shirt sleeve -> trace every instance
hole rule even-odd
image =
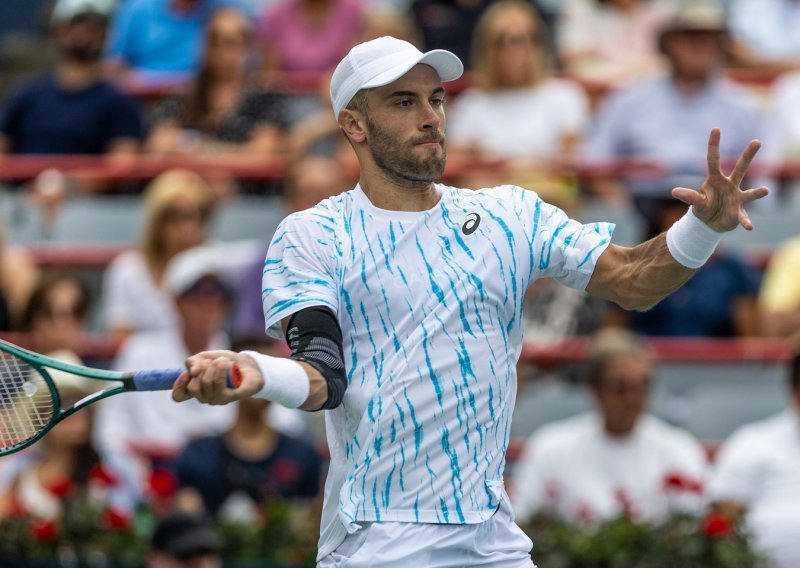
[[[278,227],[268,251],[264,266],[262,285],[263,310],[267,329],[284,318],[304,308],[315,306],[326,306],[338,314],[338,281],[336,264],[339,254],[336,244],[334,220],[323,210],[316,208],[291,215],[282,221]]]
[[[111,59],[120,60],[128,62],[130,58],[130,49],[133,38],[132,28],[135,23],[135,11],[140,3],[129,1],[123,3],[113,16],[109,29],[109,35],[105,50],[105,56]]]
[[[615,224],[602,222],[583,224],[568,217],[564,211],[543,201],[533,192],[524,192],[523,222],[529,225],[526,229],[534,236],[531,245],[533,258],[532,275],[529,284],[536,278],[551,277],[566,286],[579,290],[585,290],[600,255],[610,244]]]

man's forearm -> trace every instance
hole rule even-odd
[[[651,308],[667,296],[682,286],[695,273],[697,269],[687,268],[676,261],[667,247],[666,234],[664,233],[646,242],[631,248],[612,245],[601,255],[594,273],[586,289],[589,293],[612,301],[629,310],[646,310]]]

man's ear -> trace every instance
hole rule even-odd
[[[353,144],[364,142],[366,139],[366,123],[365,116],[360,112],[350,109],[345,108],[340,111],[338,118],[338,124]]]

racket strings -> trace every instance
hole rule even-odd
[[[22,360],[10,354],[0,354],[0,448],[7,448],[25,442],[47,427],[53,417],[55,401],[47,382],[38,371]]]

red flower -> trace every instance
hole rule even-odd
[[[726,516],[714,514],[710,514],[701,520],[701,525],[700,527],[703,533],[712,538],[723,538],[727,536],[733,531],[734,525]]]
[[[703,485],[700,481],[676,471],[673,471],[666,474],[662,481],[662,486],[665,491],[669,491],[699,493],[703,493]]]
[[[90,482],[106,487],[115,487],[118,483],[117,478],[107,469],[103,465],[98,463],[92,469],[90,473]]]
[[[68,497],[74,490],[74,483],[68,478],[64,477],[56,480],[47,486],[47,490],[56,496],[62,499]]]
[[[40,520],[31,525],[32,537],[38,541],[53,541],[58,535],[58,525],[53,521]]]
[[[152,494],[161,499],[169,499],[175,494],[178,488],[178,482],[176,478],[170,471],[162,469],[156,469],[151,472],[148,484]]]
[[[102,517],[103,523],[107,528],[116,531],[123,531],[130,527],[130,518],[126,513],[118,509],[111,507],[104,509]]]

